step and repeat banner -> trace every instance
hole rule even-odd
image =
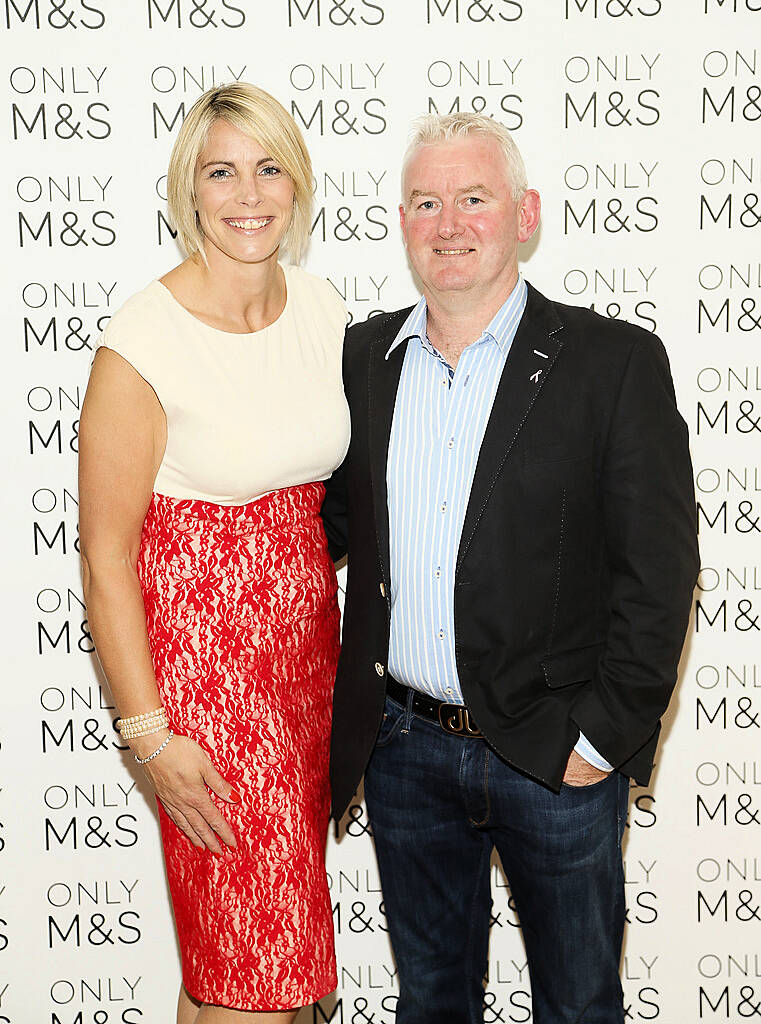
[[[0,0],[4,68],[2,83],[4,301],[2,305],[3,368],[4,664],[0,734],[0,1024],[152,1024],[172,1020],[180,975],[152,799],[113,726],[115,710],[94,656],[79,574],[76,471],[78,421],[95,337],[124,300],[181,258],[165,210],[165,168],[182,116],[203,89],[220,82],[250,80],[277,95],[303,129],[315,164],[315,207],[307,269],[329,278],[357,320],[416,300],[398,229],[399,166],[411,118],[425,111],[475,110],[495,117],[514,132],[543,201],[543,226],[523,254],[525,276],[548,295],[636,323],[661,335],[670,355],[681,409],[691,430],[703,561],[690,635],[652,786],[633,789],[625,852],[628,928],[622,966],[628,1021],[719,1022],[761,1019],[761,0],[109,0]],[[339,961],[338,992],[300,1014],[299,1023],[393,1024],[396,976],[366,813],[357,801],[329,842],[328,858]],[[508,883],[495,859],[490,963],[484,1019],[490,1024],[531,1021],[529,973]]]

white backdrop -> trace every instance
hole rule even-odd
[[[547,294],[656,329],[669,350],[682,411],[692,430],[703,563],[692,632],[652,786],[633,789],[626,853],[628,928],[623,965],[628,1021],[684,1022],[761,1020],[761,790],[761,543],[761,32],[761,0],[242,0],[0,0],[5,151],[3,352],[5,565],[2,610],[6,631],[0,761],[0,1024],[126,1024],[170,1022],[180,975],[153,807],[139,775],[119,750],[111,701],[98,676],[83,609],[77,550],[76,435],[93,340],[109,315],[129,296],[180,258],[165,218],[164,168],[184,110],[213,82],[249,79],[276,94],[303,127],[315,165],[316,211],[307,268],[330,278],[357,319],[416,300],[397,228],[398,167],[411,117],[428,110],[484,110],[513,130],[545,207],[539,236],[524,253],[524,275]],[[299,1021],[389,1024],[394,1020],[395,973],[364,810],[357,804],[328,848],[339,957],[339,990]],[[486,1022],[531,1020],[525,957],[506,882],[495,864],[493,922]]]

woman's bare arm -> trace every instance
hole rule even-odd
[[[110,687],[122,718],[159,708],[161,703],[150,654],[142,594],[136,570],[142,528],[166,442],[165,415],[153,390],[124,358],[109,349],[101,349],[96,357],[82,410],[79,443],[80,540],[84,588],[90,629]],[[207,786],[224,799],[230,799],[231,787],[216,771],[205,752],[191,739],[177,735],[145,770],[169,815],[196,846],[221,852],[217,836],[230,846],[237,845],[231,828],[209,797]],[[129,741],[138,757],[148,756],[167,735],[166,730]]]
[[[161,703],[152,667],[142,596],[136,570],[142,527],[152,494],[153,483],[163,454],[166,431],[163,411],[153,390],[121,356],[105,348],[97,353],[82,410],[79,452],[80,542],[88,617],[100,659],[123,718],[158,707]]]

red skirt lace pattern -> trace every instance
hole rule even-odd
[[[307,1005],[336,988],[332,917],[323,860],[329,812],[328,763],[332,688],[339,647],[336,581],[319,514],[324,488],[319,482],[278,490],[244,506],[227,506],[154,494],[145,521],[138,564],[156,678],[173,729],[196,739],[243,799],[238,806],[214,799],[237,833],[239,848],[220,857],[196,849],[159,806],[163,845],[182,959],[183,983],[190,994],[201,1001],[244,1010],[269,1011]]]

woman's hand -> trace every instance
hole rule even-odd
[[[237,849],[237,841],[230,825],[214,804],[209,794],[209,789],[226,802],[239,803],[241,798],[215,768],[207,754],[194,740],[182,735],[174,735],[162,753],[143,767],[153,788],[170,818],[198,849],[205,848],[218,855],[222,854],[220,840],[229,847]],[[149,756],[168,735],[167,729],[150,735],[133,739],[129,745],[140,759]]]

